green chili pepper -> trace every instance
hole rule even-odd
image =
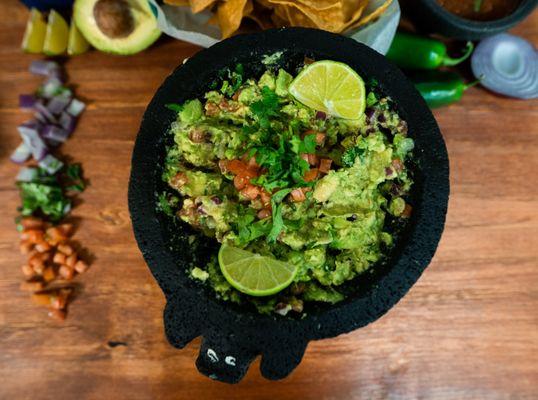
[[[436,40],[407,33],[398,32],[395,36],[394,40],[386,56],[390,60],[402,68],[415,69],[436,69],[442,66],[451,66],[459,64],[468,58],[471,54],[474,48],[472,42],[467,42],[464,54],[459,58],[450,58],[447,54],[447,49],[444,43]]]
[[[435,108],[455,103],[461,99],[465,90],[477,84],[479,81],[468,84],[464,82],[463,78],[456,73],[452,72],[432,71],[427,71],[411,77],[417,89],[421,94],[430,108]]]

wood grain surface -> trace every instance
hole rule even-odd
[[[256,361],[241,384],[233,386],[209,380],[197,373],[194,365],[199,339],[180,351],[173,349],[164,339],[162,317],[164,298],[144,262],[133,238],[127,207],[127,185],[132,147],[144,108],[161,82],[179,62],[199,50],[194,45],[163,38],[157,45],[139,55],[122,58],[93,51],[65,61],[71,82],[77,85],[77,94],[90,103],[73,137],[62,149],[82,164],[92,184],[82,196],[83,202],[73,213],[83,221],[75,237],[97,257],[90,270],[79,279],[84,287],[63,324],[48,318],[44,310],[33,305],[26,294],[19,291],[21,256],[18,252],[18,237],[13,222],[19,200],[13,181],[18,169],[7,158],[19,141],[15,126],[28,117],[18,110],[18,94],[32,91],[41,81],[26,71],[33,56],[22,54],[19,46],[28,12],[15,0],[2,0],[0,8],[0,399],[459,399],[538,399],[538,178],[538,101],[518,101],[496,96],[480,88],[469,89],[462,102],[435,112],[450,153],[452,192],[446,229],[434,261],[408,295],[379,321],[353,333],[310,344],[301,364],[291,376],[277,383],[262,379]],[[512,31],[538,44],[538,12]],[[123,342],[113,348],[110,342]]]

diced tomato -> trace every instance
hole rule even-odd
[[[271,196],[266,190],[262,189],[260,193],[260,197],[263,205],[266,206],[270,205],[271,200]]]
[[[412,212],[412,206],[406,203],[404,210],[401,215],[401,217],[405,218],[409,218],[411,216]]]
[[[234,177],[234,185],[237,190],[241,190],[246,186],[249,181],[250,180],[246,177],[242,175],[238,175]]]
[[[397,172],[399,172],[403,171],[404,167],[404,165],[401,160],[396,158],[397,159],[393,159],[391,163],[394,168]]]
[[[237,175],[241,175],[247,168],[247,167],[245,163],[239,160],[232,160],[227,162],[227,169],[231,172]]]
[[[232,97],[232,100],[237,101],[238,101],[238,99],[241,93],[241,90],[238,90],[237,93],[236,91]]]
[[[300,156],[300,158],[307,162],[309,161],[309,157],[307,156],[310,156],[306,153],[301,153]]]
[[[292,190],[290,194],[294,202],[301,202],[305,200],[306,198],[306,197],[302,190],[299,188],[300,189],[296,189]]]
[[[312,166],[317,166],[318,162],[318,158],[317,155],[313,154],[308,154],[308,163]]]
[[[311,169],[305,173],[304,178],[305,181],[307,182],[314,181],[317,177],[319,172],[317,168],[313,168]]]
[[[256,199],[260,193],[260,188],[256,186],[249,184],[247,184],[240,192],[243,196],[252,200]]]
[[[316,142],[318,145],[322,145],[324,143],[326,135],[325,134],[321,132],[317,132],[316,135]]]
[[[333,160],[324,158],[320,160],[319,171],[323,173],[328,173],[330,170],[332,162],[332,161]]]
[[[183,172],[180,172],[170,179],[169,184],[174,188],[179,189],[183,187],[184,185],[188,183],[188,179],[187,175]]]
[[[272,212],[271,209],[267,208],[264,208],[258,212],[257,216],[259,219],[263,219],[268,217],[271,216]]]
[[[255,155],[248,160],[247,166],[252,169],[257,169],[259,166],[256,161]]]
[[[312,191],[312,188],[310,187],[301,187],[302,192],[306,194],[308,192]]]

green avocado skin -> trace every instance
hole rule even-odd
[[[118,55],[130,55],[135,54],[144,50],[153,44],[160,37],[161,32],[157,25],[157,21],[150,9],[146,0],[130,0],[132,5],[136,3],[136,7],[130,6],[130,12],[134,22],[134,29],[128,36],[119,38],[111,38],[101,32],[95,19],[94,8],[98,0],[75,0],[73,7],[73,16],[75,24],[82,34],[91,45],[102,52]]]

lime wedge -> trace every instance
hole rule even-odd
[[[51,10],[49,14],[45,38],[43,52],[47,55],[53,56],[62,54],[66,51],[69,31],[68,25],[62,16],[54,10]]]
[[[22,43],[22,47],[23,51],[30,53],[41,53],[43,50],[43,46],[45,37],[46,29],[46,24],[41,13],[36,9],[32,7],[27,24]]]
[[[218,259],[221,271],[228,282],[239,291],[252,296],[266,296],[274,294],[289,286],[293,280],[297,272],[298,268],[288,263],[223,244],[220,249]]]
[[[305,68],[290,84],[289,91],[298,101],[309,107],[319,111],[322,111],[330,115],[346,119],[358,119],[364,113],[365,107],[365,87],[362,78],[350,67],[343,63],[327,60],[312,63]]]
[[[81,33],[75,24],[74,19],[72,19],[70,24],[68,41],[67,50],[68,55],[77,55],[85,53],[89,48],[90,46],[88,42]]]

